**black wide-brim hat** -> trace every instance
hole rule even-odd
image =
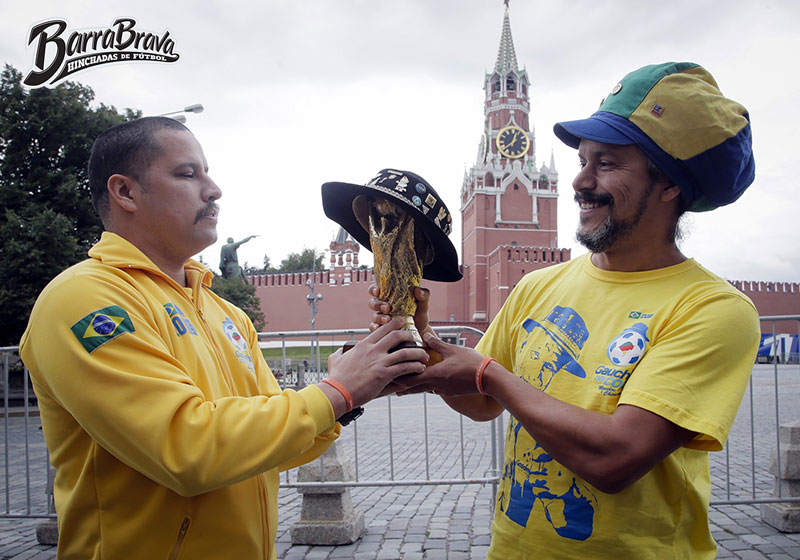
[[[432,261],[423,267],[422,276],[430,281],[453,282],[462,279],[455,247],[448,237],[452,229],[452,216],[439,195],[423,178],[413,172],[389,169],[383,169],[372,179],[363,185],[339,182],[327,182],[322,185],[322,196],[324,212],[331,219],[339,224],[363,246],[371,251],[371,242],[369,234],[356,218],[353,207],[353,202],[359,195],[379,195],[397,204],[409,214],[428,240],[434,253]]]

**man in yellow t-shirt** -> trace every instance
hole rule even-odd
[[[419,289],[418,326],[429,346],[445,358],[421,375],[394,380],[399,392],[436,391],[453,408],[477,420],[490,420],[506,409],[511,415],[505,443],[505,465],[497,497],[489,558],[653,558],[714,559],[717,550],[707,524],[710,489],[708,451],[721,450],[744,393],[759,341],[758,314],[750,301],[726,282],[682,254],[675,241],[680,217],[685,211],[706,211],[735,201],[754,180],[749,117],[743,106],[724,97],[709,73],[694,63],[666,63],[637,69],[615,85],[596,113],[587,119],[555,124],[555,134],[578,152],[581,169],[572,184],[581,213],[577,237],[591,252],[567,263],[530,273],[518,283],[475,350],[447,345],[433,335],[427,324],[428,293]],[[374,328],[386,322],[387,304],[373,298]]]

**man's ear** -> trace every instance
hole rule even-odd
[[[677,184],[672,183],[668,183],[663,189],[660,196],[660,200],[663,202],[669,202],[680,196],[680,189]]]
[[[112,174],[107,181],[107,188],[109,196],[109,201],[111,205],[115,205],[119,207],[123,210],[131,213],[137,211],[137,196],[140,189],[137,181],[131,177],[119,174]]]

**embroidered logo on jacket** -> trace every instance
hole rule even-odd
[[[82,318],[71,327],[73,333],[87,352],[91,353],[99,347],[108,342],[127,332],[132,333],[136,331],[127,312],[119,306],[113,305],[95,311]]]
[[[248,347],[246,340],[240,333],[231,319],[226,317],[222,325],[225,334],[234,347],[237,358],[248,367],[251,372],[255,373],[253,361],[252,357],[247,353]]]
[[[198,336],[198,332],[186,315],[182,312],[178,306],[172,303],[166,303],[163,307],[167,312],[176,331],[179,337],[188,333],[192,335]]]

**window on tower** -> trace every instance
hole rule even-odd
[[[508,92],[515,91],[516,87],[516,82],[513,76],[508,76],[506,80],[506,89]]]
[[[499,78],[495,78],[492,83],[492,91],[495,92],[499,92],[501,88],[500,87],[500,80]]]

